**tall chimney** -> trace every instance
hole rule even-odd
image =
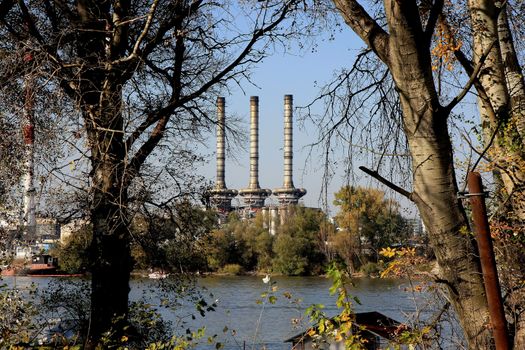
[[[283,188],[294,188],[293,181],[293,119],[292,115],[293,101],[293,95],[285,95],[284,98],[284,177]]]
[[[216,183],[215,187],[218,189],[226,188],[225,179],[225,101],[224,97],[217,97],[217,111],[216,150]]]
[[[283,187],[273,191],[274,195],[276,195],[281,206],[284,206],[292,204],[297,204],[300,198],[306,194],[306,190],[301,188],[295,188],[293,182],[293,105],[293,95],[285,95],[284,98],[284,176]]]
[[[25,148],[25,158],[23,175],[24,179],[23,211],[22,224],[24,228],[24,233],[33,236],[36,232],[36,208],[34,180],[34,154],[35,148],[34,143],[35,139],[34,126],[34,99],[33,80],[32,73],[28,73],[24,78],[25,92],[25,100],[23,122],[22,129]],[[29,65],[33,60],[33,56],[29,51],[24,56],[24,61]]]
[[[240,190],[239,193],[244,199],[245,205],[251,208],[261,208],[264,206],[264,202],[267,197],[271,195],[271,190],[265,189],[261,189],[259,185],[258,175],[259,155],[258,147],[259,145],[258,123],[259,115],[259,110],[258,97],[253,95],[250,99],[250,176],[248,188]]]
[[[217,121],[216,160],[217,161],[216,168],[216,181],[214,189],[210,190],[209,193],[212,205],[220,212],[225,213],[231,211],[231,199],[236,196],[238,192],[234,190],[227,189],[225,182],[225,101],[224,97],[217,97]]]
[[[258,97],[253,95],[250,99],[250,172],[249,189],[259,189],[258,171],[259,159],[259,153],[258,149],[259,145],[259,136],[258,131],[259,125],[259,112]]]

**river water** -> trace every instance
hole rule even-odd
[[[323,304],[327,315],[332,316],[338,313],[335,303],[335,296],[329,295],[330,280],[322,277],[271,277],[271,283],[264,284],[261,277],[251,276],[211,276],[198,279],[197,284],[205,289],[203,293],[211,303],[216,300],[218,305],[215,311],[206,313],[205,317],[201,317],[189,300],[181,300],[175,311],[161,305],[161,298],[153,292],[158,289],[159,280],[137,279],[131,281],[132,290],[130,296],[133,301],[145,297],[150,304],[159,305],[160,314],[174,323],[176,333],[188,328],[195,330],[200,327],[206,327],[206,336],[216,335],[219,341],[225,344],[225,349],[269,349],[273,350],[290,349],[290,344],[283,341],[305,330],[308,324],[304,312],[307,307],[313,304]],[[360,304],[355,303],[355,312],[377,311],[397,320],[412,322],[414,315],[422,319],[429,318],[435,307],[427,293],[414,293],[409,291],[413,286],[408,281],[398,280],[360,278],[354,280],[354,285],[349,288],[350,293],[359,299]],[[52,278],[9,277],[2,280],[8,285],[23,288],[35,283],[39,288],[45,288]],[[261,298],[261,294],[272,288],[276,290],[270,294],[277,298],[275,304],[270,304],[267,299]],[[211,348],[211,346],[203,344],[200,349]],[[189,318],[190,314],[196,315],[195,319]],[[180,324],[181,319],[185,320],[185,325]]]

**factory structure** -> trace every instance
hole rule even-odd
[[[259,182],[259,101],[257,96],[251,96],[250,101],[250,173],[248,187],[238,190],[228,189],[225,182],[225,101],[223,97],[217,97],[217,137],[216,164],[217,170],[215,187],[209,193],[211,205],[219,214],[219,221],[222,222],[230,212],[235,211],[239,212],[243,218],[249,218],[261,211],[270,232],[274,233],[278,224],[283,222],[289,213],[291,207],[298,204],[300,198],[306,194],[306,190],[302,188],[295,188],[293,181],[293,99],[292,95],[284,95],[284,178],[282,187],[273,190],[261,188]],[[267,206],[264,201],[272,195],[276,196],[278,202],[278,206]],[[243,206],[232,207],[232,199],[239,195],[243,201]]]

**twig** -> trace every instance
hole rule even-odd
[[[479,73],[485,61],[496,42],[495,39],[486,49],[483,53],[478,62],[471,73],[469,79],[460,93],[446,106],[444,108],[445,111],[450,112],[466,95],[476,80]]]
[[[467,170],[465,177],[463,189],[462,191],[464,192],[467,186],[467,182],[466,177],[467,177],[469,172],[471,172],[475,170],[479,163],[485,156],[485,154],[492,145],[494,141],[499,129],[503,122],[503,120],[500,120],[495,129],[489,141],[481,153],[479,153],[474,149],[479,155],[478,159],[477,159],[472,168]]]
[[[152,4],[148,13],[146,17],[147,19],[143,29],[141,33],[137,39],[135,43],[132,51],[130,55],[112,62],[114,64],[118,64],[126,62],[132,60],[138,56],[139,49],[141,44],[150,28],[153,21],[153,16],[157,7],[159,0],[155,0]],[[131,21],[127,21],[118,24],[121,25],[125,23]]]

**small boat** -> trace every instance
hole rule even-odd
[[[58,259],[46,254],[33,255],[31,263],[27,272],[28,275],[52,275],[56,273],[58,269]]]

